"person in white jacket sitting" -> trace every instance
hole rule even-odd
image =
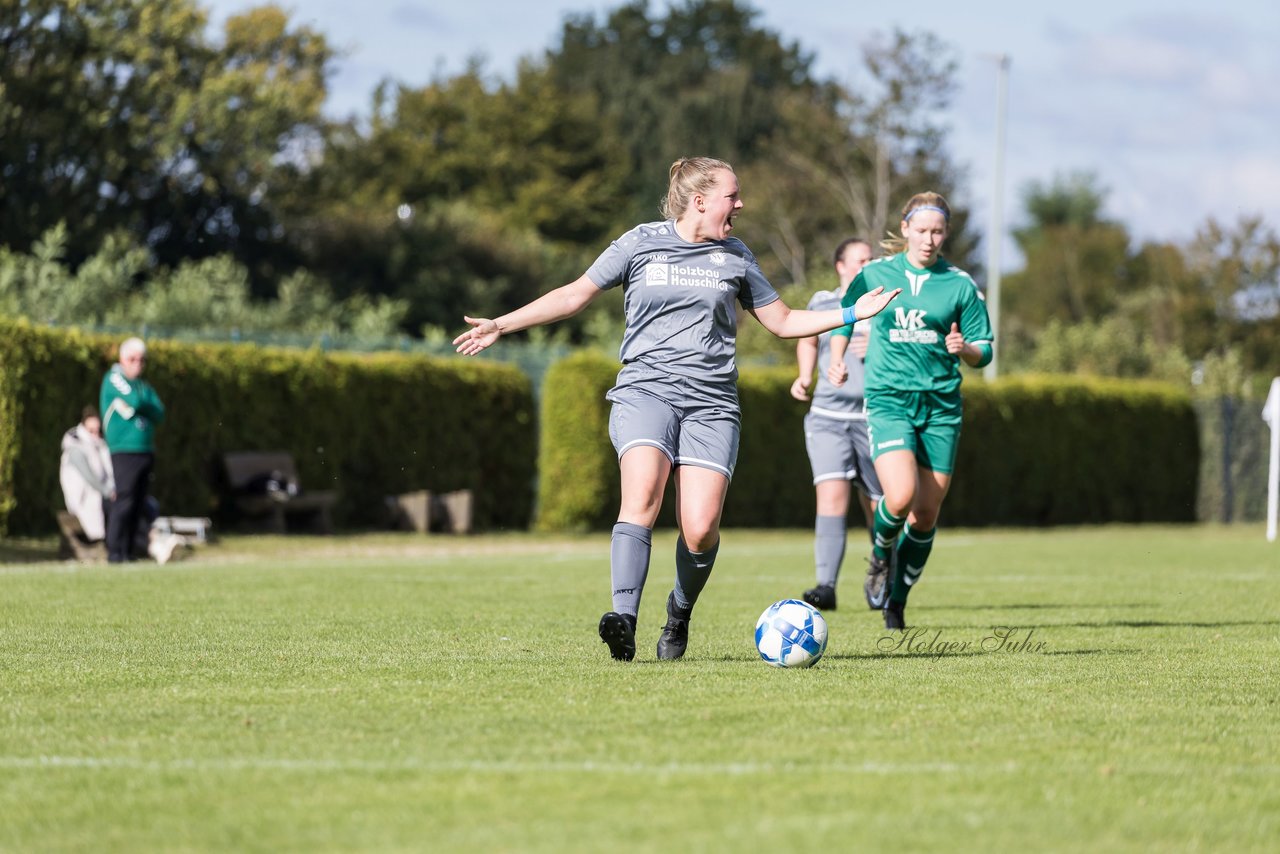
[[[67,510],[78,519],[87,539],[91,541],[99,541],[105,538],[107,506],[115,498],[115,486],[109,450],[102,436],[100,418],[95,407],[85,407],[79,423],[67,431],[62,438],[59,477]]]
[[[110,454],[102,433],[101,419],[95,407],[89,406],[83,410],[80,422],[65,433],[62,438],[59,477],[67,510],[76,517],[87,539],[92,542],[102,541],[106,535],[106,524],[111,502],[115,500],[115,484]],[[179,535],[147,531],[147,552],[159,563],[164,564],[173,557],[176,549],[184,543]]]

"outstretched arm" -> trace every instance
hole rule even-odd
[[[502,335],[561,320],[579,313],[603,291],[584,274],[578,280],[560,287],[509,313],[494,319],[463,317],[473,327],[453,340],[457,352],[464,355],[475,355],[493,344]]]
[[[853,307],[852,317],[845,316],[845,309],[834,309],[822,311],[792,310],[779,300],[757,309],[749,309],[750,313],[767,329],[779,338],[798,338],[815,335],[874,316],[882,310],[902,291],[899,287],[888,293],[881,286],[859,297]]]

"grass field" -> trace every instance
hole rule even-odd
[[[462,539],[377,535],[332,539],[232,539],[167,567],[89,568],[49,562],[0,564],[0,849],[7,851],[112,850],[750,851],[953,850],[1280,850],[1280,549],[1254,528],[1102,528],[1029,532],[945,531],[906,614],[923,631],[898,646],[860,603],[861,549],[851,549],[826,657],[812,670],[776,670],[760,662],[751,640],[755,619],[769,602],[797,594],[811,582],[811,537],[803,532],[727,532],[682,662],[656,662],[654,648],[671,579],[672,535],[658,532],[634,663],[613,663],[594,628],[608,602],[607,537],[552,538],[518,535]]]

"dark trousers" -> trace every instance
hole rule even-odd
[[[109,562],[122,562],[133,558],[134,534],[138,528],[140,516],[146,503],[150,480],[154,464],[154,453],[112,453],[111,457],[116,485],[116,499],[112,506],[107,525],[106,542]]]

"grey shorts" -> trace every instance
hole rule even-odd
[[[675,466],[689,465],[718,471],[731,479],[739,449],[740,421],[735,384],[704,384],[641,367],[627,366],[620,372],[617,383],[605,396],[612,404],[609,425],[610,437],[619,459],[633,446],[650,446],[660,449]]]
[[[804,419],[806,448],[811,462],[814,484],[837,479],[853,481],[858,488],[875,501],[883,495],[871,458],[866,421],[837,419],[809,412]]]

